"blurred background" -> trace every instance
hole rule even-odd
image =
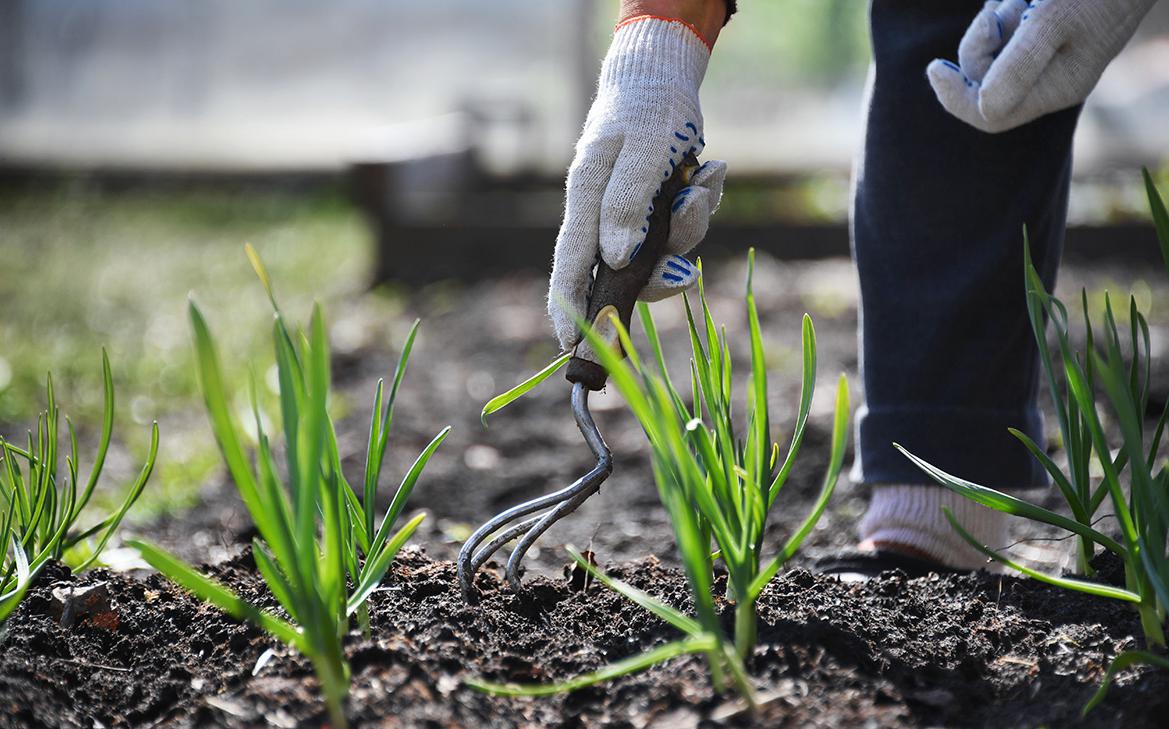
[[[403,434],[405,452],[414,453],[446,421],[467,425],[448,442],[444,478],[474,480],[498,460],[475,424],[482,402],[555,354],[543,315],[543,285],[562,203],[563,176],[612,28],[617,4],[611,0],[477,1],[296,0],[0,0],[0,434],[20,434],[44,404],[44,374],[53,370],[61,403],[87,441],[101,414],[100,347],[108,347],[118,388],[118,450],[110,466],[112,492],[145,449],[148,422],[160,420],[164,445],[158,473],[137,513],[140,520],[165,519],[213,492],[220,473],[195,386],[184,310],[189,293],[204,305],[242,386],[250,365],[262,381],[270,362],[266,302],[241,251],[246,241],[260,249],[287,309],[302,317],[313,297],[327,303],[341,387],[338,415],[364,410],[372,377],[388,371],[410,320],[424,317],[417,389],[445,394],[441,407],[421,397],[413,403],[436,421]],[[764,261],[796,262],[800,302],[839,337],[839,366],[854,369],[855,284],[847,260],[848,172],[861,132],[861,94],[869,56],[865,4],[859,0],[748,0],[720,38],[702,93],[709,156],[728,160],[732,178],[703,254],[713,261],[757,245]],[[1146,164],[1163,180],[1169,145],[1169,4],[1159,3],[1091,97],[1078,134],[1068,257],[1095,262],[1099,287],[1119,279],[1127,291],[1155,259],[1138,170]],[[486,363],[453,339],[469,325],[459,315],[485,299],[500,303],[491,326],[505,352]],[[471,514],[453,510],[445,528],[453,540]],[[741,294],[738,267],[726,295]]]
[[[587,106],[616,11],[616,3],[603,0],[552,0],[548,2],[439,0],[423,3],[347,0],[323,4],[299,0],[207,0],[197,3],[149,0],[5,0],[0,6],[0,104],[3,120],[0,154],[10,164],[165,170],[339,172],[354,161],[412,159],[471,147],[490,175],[561,174]],[[702,93],[710,140],[740,176],[847,170],[859,131],[858,100],[868,58],[865,3],[855,0],[776,0],[747,3],[720,42]],[[1165,148],[1168,76],[1163,52],[1169,12],[1157,6],[1146,21],[1141,36],[1114,65],[1090,103],[1077,152],[1082,174],[1147,161]]]

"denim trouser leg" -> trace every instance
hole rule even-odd
[[[924,71],[933,58],[955,58],[960,37],[983,3],[979,0],[872,0],[871,17],[874,63],[868,102],[866,138],[855,171],[852,235],[861,288],[860,362],[867,403],[858,415],[858,455],[853,478],[866,483],[930,483],[929,479],[891,446],[894,441],[943,469],[967,479],[1008,490],[1046,484],[1044,472],[1006,429],[1015,426],[1042,444],[1042,417],[1037,407],[1038,361],[1026,312],[1023,266],[1023,226],[1027,226],[1036,263],[1049,286],[1054,280],[1062,247],[1077,108],[1051,114],[1016,130],[994,135],[982,133],[947,114],[935,98]]]

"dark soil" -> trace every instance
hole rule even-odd
[[[1140,669],[1124,673],[1105,703],[1082,722],[1078,714],[1117,652],[1138,646],[1139,624],[1128,606],[1005,576],[982,575],[912,579],[893,573],[865,584],[847,584],[807,571],[814,558],[852,543],[865,494],[843,481],[806,548],[765,590],[759,604],[759,646],[748,665],[763,707],[752,717],[733,696],[713,690],[701,658],[686,657],[610,684],[551,699],[507,699],[485,696],[462,685],[469,675],[497,680],[552,681],[571,677],[679,637],[675,631],[601,586],[574,593],[562,573],[565,542],[592,549],[608,571],[684,609],[689,607],[668,524],[656,497],[643,436],[615,395],[593,398],[597,422],[615,452],[615,471],[600,493],[544,537],[527,559],[529,591],[520,596],[498,588],[498,565],[484,572],[482,604],[470,608],[459,597],[452,560],[469,528],[503,508],[566,484],[593,465],[568,412],[567,388],[553,380],[495,417],[486,431],[477,421],[481,404],[553,356],[541,303],[545,283],[534,276],[463,287],[440,285],[417,291],[399,322],[367,322],[360,304],[329,314],[332,324],[381,327],[396,345],[414,315],[424,323],[398,407],[382,499],[435,432],[448,423],[455,428],[426,471],[411,502],[430,516],[395,566],[392,580],[372,597],[373,638],[351,634],[346,647],[354,677],[348,714],[359,726],[616,726],[681,728],[693,726],[1096,726],[1163,727],[1169,704],[1169,674]],[[0,644],[0,727],[227,726],[311,726],[325,719],[308,663],[261,633],[195,601],[159,577],[94,571],[75,577],[52,565],[10,621]],[[776,545],[802,518],[818,490],[827,453],[832,382],[841,370],[849,375],[856,403],[855,279],[847,260],[787,265],[762,257],[755,278],[768,347],[776,434],[785,443],[799,391],[799,315],[809,310],[817,325],[821,383],[802,456],[774,511],[767,542]],[[190,513],[137,527],[138,532],[208,569],[261,605],[273,606],[246,551],[253,530],[229,482],[206,484],[201,505]],[[334,373],[353,413],[338,424],[346,468],[360,471],[373,381],[390,373],[397,354],[379,345],[335,351]],[[64,627],[53,617],[52,589],[107,582],[114,614]],[[709,272],[708,291],[716,319],[743,332],[742,265],[724,264]],[[655,306],[673,373],[686,373],[685,323],[675,302]],[[1134,272],[1071,269],[1062,273],[1068,298],[1081,286],[1131,280]],[[1067,564],[1069,542],[1033,542],[1020,551],[1054,571]],[[745,372],[746,351],[732,341],[738,372]],[[257,660],[270,647],[277,654],[253,676]],[[1155,310],[1164,311],[1165,289],[1154,288]],[[1020,523],[1017,539],[1038,536]],[[1036,497],[1054,506],[1055,493]]]
[[[536,578],[522,597],[500,589],[492,572],[480,580],[487,589],[479,607],[466,606],[456,588],[454,566],[411,548],[396,562],[391,582],[372,598],[373,640],[352,633],[346,646],[354,677],[349,713],[356,725],[401,726],[840,726],[1163,726],[1169,703],[1169,675],[1147,671],[1126,678],[1085,721],[1077,717],[1113,654],[1132,645],[1138,624],[1127,607],[1066,593],[1025,580],[989,575],[911,579],[894,572],[865,584],[847,584],[800,569],[789,570],[768,586],[759,602],[759,644],[748,664],[763,707],[752,717],[735,698],[713,691],[700,658],[687,657],[602,686],[555,698],[510,699],[487,696],[462,685],[468,675],[529,682],[565,679],[678,637],[673,629],[601,586],[573,593],[566,579]],[[20,608],[4,641],[0,669],[0,725],[7,727],[142,726],[299,726],[324,720],[308,662],[278,645],[275,657],[253,676],[256,659],[273,643],[257,630],[234,622],[153,576],[142,581],[97,570],[75,578],[54,566]],[[107,581],[118,626],[84,621],[65,629],[51,616],[51,587]],[[613,574],[680,607],[687,608],[686,587],[680,573],[650,558],[610,568]],[[213,573],[261,604],[271,604],[247,554],[214,568]]]

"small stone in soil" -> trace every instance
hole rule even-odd
[[[566,564],[563,569],[565,576],[569,581],[569,589],[573,592],[580,592],[585,591],[591,586],[593,579],[592,575],[579,564],[575,562]],[[590,550],[586,550],[580,554],[590,566],[597,567],[597,561],[594,553]]]
[[[81,619],[87,619],[93,626],[109,630],[116,630],[119,624],[119,616],[111,607],[107,582],[99,582],[88,586],[76,587],[65,585],[53,588],[51,594],[50,612],[62,627],[71,628]]]

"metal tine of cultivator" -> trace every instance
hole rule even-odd
[[[522,587],[518,568],[525,554],[539,537],[558,520],[571,513],[599,489],[612,470],[612,459],[610,451],[594,422],[588,407],[588,390],[581,382],[573,385],[571,401],[573,414],[579,429],[597,461],[593,469],[569,486],[560,490],[528,501],[505,510],[482,525],[463,545],[458,560],[458,576],[465,599],[472,600],[478,595],[473,581],[479,568],[503,545],[522,534],[522,538],[513,551],[507,563],[506,576],[511,587],[517,591]],[[542,513],[513,525],[512,522],[545,509]]]
[[[597,461],[595,467],[566,489],[566,498],[557,506],[551,509],[525,534],[511,554],[506,567],[506,576],[513,589],[520,588],[519,564],[533,543],[554,523],[577,509],[584,501],[597,492],[612,470],[612,459],[610,451],[594,422],[588,407],[588,390],[583,383],[576,383],[573,387],[571,400],[574,417],[581,433]]]

